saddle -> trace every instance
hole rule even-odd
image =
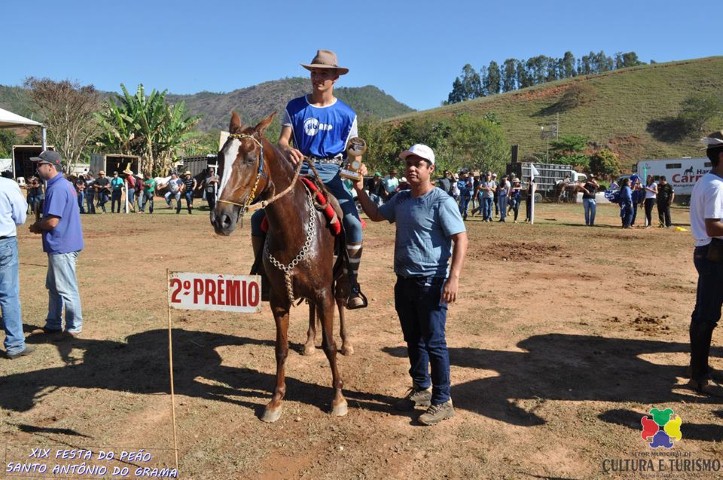
[[[342,233],[342,224],[341,220],[343,213],[337,199],[330,193],[318,185],[313,179],[302,175],[299,179],[312,197],[313,204],[317,211],[322,212],[327,221],[327,226],[336,238]],[[265,234],[268,230],[268,222],[265,216],[261,225],[262,230]]]
[[[336,238],[335,245],[335,252],[336,260],[333,267],[335,278],[340,278],[344,267],[344,263],[349,261],[347,252],[345,246],[345,237],[343,233],[343,225],[341,220],[343,216],[343,212],[335,196],[326,190],[323,185],[319,185],[312,176],[300,176],[299,180],[312,197],[312,201],[316,210],[322,212],[327,221],[327,227]],[[262,301],[269,301],[269,284],[263,266],[263,257],[261,254],[255,261],[251,269],[251,274],[259,274],[262,278],[262,288],[261,297]],[[266,235],[269,227],[267,217],[264,217],[261,224],[261,229]]]

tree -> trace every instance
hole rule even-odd
[[[10,158],[12,150],[12,146],[18,144],[18,137],[16,133],[10,129],[0,129],[0,157],[5,158]]]
[[[566,51],[561,61],[560,73],[562,78],[571,78],[576,75],[575,66],[575,57],[570,51]]]
[[[486,81],[485,83],[488,96],[500,93],[501,87],[501,74],[499,65],[495,61],[491,61],[487,69]]]
[[[507,92],[512,91],[516,89],[516,72],[517,60],[510,58],[504,61],[502,71],[502,92]]]
[[[448,103],[450,104],[477,98],[483,96],[482,82],[479,74],[470,64],[466,64],[463,68],[461,78],[457,77],[453,83],[453,88],[448,97]]]
[[[635,52],[631,52],[623,53],[619,52],[615,54],[615,69],[626,68],[641,65],[645,64],[639,60],[637,55]]]
[[[53,144],[64,160],[67,171],[71,171],[74,164],[78,163],[83,158],[86,149],[98,132],[98,124],[95,116],[101,104],[100,95],[92,85],[82,86],[77,83],[66,80],[58,82],[48,79],[39,79],[29,76],[24,82],[35,110],[43,120],[47,128],[49,143]]]
[[[712,94],[696,94],[690,96],[683,100],[678,117],[687,134],[693,134],[703,132],[707,123],[714,118],[718,116],[719,112],[723,111],[723,96]]]
[[[588,168],[589,162],[589,158],[584,152],[587,147],[587,137],[580,135],[564,135],[550,142],[550,148],[552,152],[551,162],[561,164],[570,165],[577,169],[583,170]]]
[[[463,85],[461,80],[458,76],[453,83],[452,91],[449,93],[447,103],[448,104],[460,103],[460,102],[464,101],[464,94]]]
[[[602,178],[608,179],[617,177],[620,173],[621,170],[619,158],[615,153],[608,149],[602,149],[591,156],[589,162],[590,172]]]
[[[121,84],[122,94],[108,100],[104,109],[99,115],[99,121],[103,131],[97,141],[97,145],[126,154],[135,154],[141,157],[141,170],[147,170],[153,174],[165,172],[180,153],[199,117],[188,115],[184,102],[172,106],[166,102],[166,91],[159,92],[154,89],[147,97],[142,84],[138,86],[135,95],[131,95],[123,84]]]

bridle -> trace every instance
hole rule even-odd
[[[241,207],[241,218],[248,210],[249,206],[256,202],[256,192],[259,182],[262,177],[266,177],[264,170],[264,145],[256,138],[255,133],[252,135],[240,133],[242,134],[230,134],[228,138],[234,138],[239,140],[246,139],[251,139],[257,144],[260,150],[259,156],[258,167],[255,182],[251,191],[244,204],[228,200],[223,200],[219,199],[217,203],[228,203]],[[274,202],[291,191],[299,175],[303,161],[299,161],[295,170],[294,176],[288,187],[280,193],[268,200],[262,201],[262,208]]]

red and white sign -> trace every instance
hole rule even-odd
[[[171,307],[177,309],[225,311],[247,313],[255,313],[261,311],[261,277],[257,275],[235,275],[171,272],[168,287],[168,302]]]

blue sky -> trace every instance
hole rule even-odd
[[[501,63],[507,58],[525,59],[538,55],[561,57],[568,49],[578,58],[594,50],[608,53],[635,51],[641,60],[662,62],[721,55],[720,0],[683,1],[613,0],[594,2],[583,0],[514,1],[456,0],[379,1],[371,0],[354,2],[261,0],[253,1],[179,1],[34,0],[30,2],[4,1],[0,5],[3,38],[8,39],[0,53],[0,85],[20,85],[27,76],[68,79],[106,91],[118,91],[121,82],[133,91],[138,84],[172,93],[227,92],[267,81],[307,74],[298,63],[310,61],[319,47],[336,51],[341,64],[350,68],[350,73],[340,79],[339,86],[375,85],[414,109],[435,108],[448,97],[453,81],[467,62],[477,69],[493,60]]]

